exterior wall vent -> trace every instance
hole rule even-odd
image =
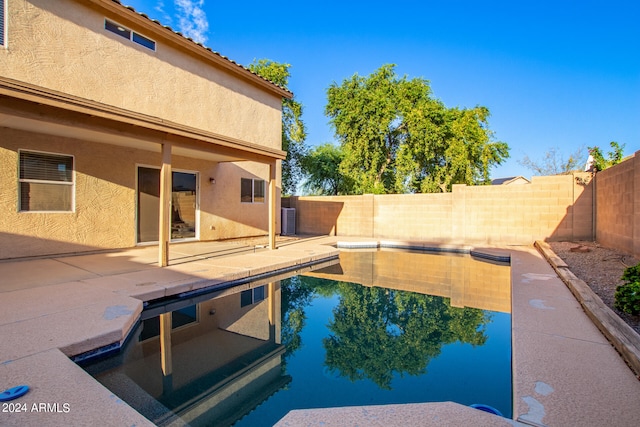
[[[281,222],[282,226],[281,235],[295,235],[296,228],[295,223],[295,217],[296,215],[295,208],[281,208],[282,218]]]

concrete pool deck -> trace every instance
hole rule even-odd
[[[136,321],[146,301],[199,289],[276,270],[304,268],[308,263],[337,257],[339,251],[333,246],[337,241],[366,242],[373,239],[322,237],[281,240],[277,251],[269,251],[245,242],[203,242],[172,245],[170,267],[156,268],[157,247],[144,247],[114,252],[0,262],[0,391],[25,383],[32,388],[25,396],[7,403],[0,403],[0,425],[31,426],[65,425],[140,426],[153,424],[101,385],[68,358],[75,355],[122,340]],[[585,313],[576,299],[542,255],[532,245],[486,249],[487,253],[506,253],[511,255],[513,353],[514,422],[450,402],[349,408],[294,410],[279,422],[280,426],[319,425],[512,425],[517,424],[559,426],[635,425],[640,417],[640,381]]]

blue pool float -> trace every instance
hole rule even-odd
[[[482,404],[471,404],[470,407],[486,412],[503,417],[503,415],[499,410],[488,405]]]
[[[29,391],[29,387],[26,385],[21,385],[14,387],[10,388],[0,393],[0,402],[4,402],[13,400],[18,398],[24,395]]]

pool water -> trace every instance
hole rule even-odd
[[[363,252],[343,252],[338,265],[272,282],[250,284],[217,292],[199,300],[173,301],[159,317],[149,313],[120,355],[85,367],[97,379],[157,425],[203,425],[272,426],[292,409],[446,401],[489,405],[511,418],[512,406],[510,289],[509,266],[474,259],[468,256],[387,251]]]

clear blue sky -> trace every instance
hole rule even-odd
[[[548,150],[556,146],[565,158],[580,147],[599,146],[608,153],[610,140],[625,145],[625,156],[640,149],[640,0],[604,0],[474,1],[460,0],[375,2],[334,0],[290,2],[190,0],[120,0],[125,3],[246,67],[256,58],[291,64],[290,88],[304,107],[303,119],[308,129],[307,145],[311,146],[334,141],[333,132],[324,113],[326,90],[333,81],[339,83],[355,74],[368,75],[384,64],[394,63],[398,74],[429,79],[434,96],[450,107],[487,106],[491,112],[489,124],[497,139],[509,143],[511,158],[491,171],[492,178],[533,174],[518,163],[525,155],[540,161]]]

